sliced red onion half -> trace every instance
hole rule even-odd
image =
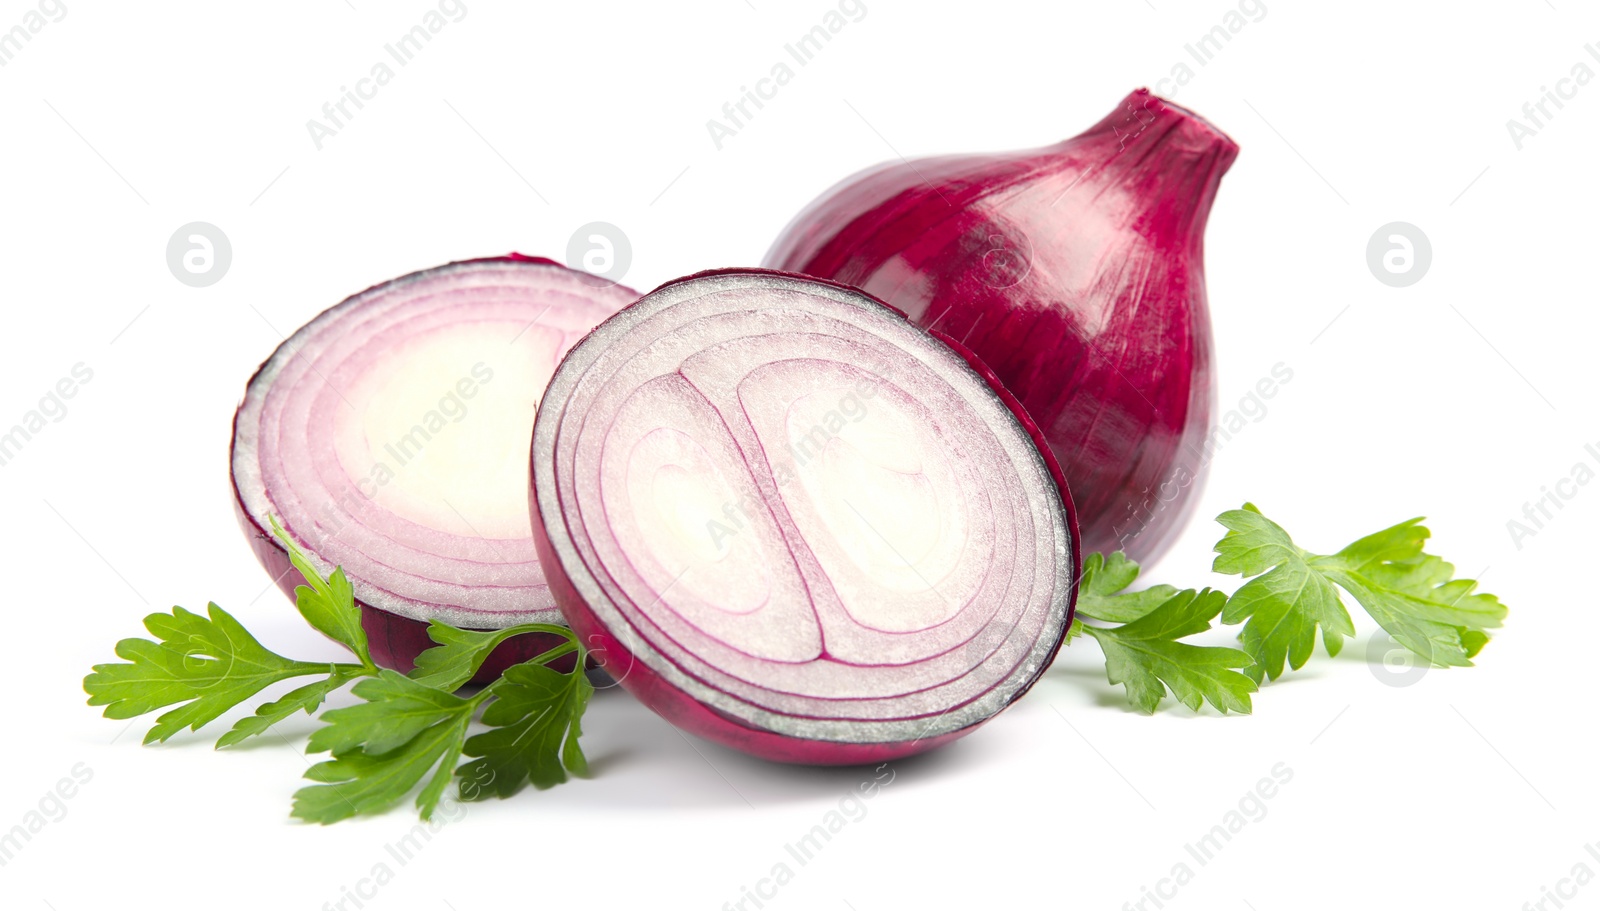
[[[433,618],[464,628],[495,629],[525,622],[561,622],[533,549],[527,501],[529,439],[538,401],[556,364],[587,331],[637,298],[637,293],[547,260],[512,256],[454,263],[378,284],[320,314],[283,342],[251,379],[234,421],[232,473],[238,516],[259,560],[289,596],[299,580],[282,546],[269,532],[269,515],[276,516],[321,572],[342,565],[352,585],[375,661],[405,671],[427,646],[426,623]],[[483,667],[485,678],[554,644],[534,635],[508,640]]]
[[[648,706],[685,730],[767,759],[823,764],[870,763],[920,752],[970,732],[1022,695],[1051,661],[1071,621],[1078,561],[1076,521],[1053,457],[1013,400],[954,344],[910,325],[902,313],[844,285],[764,270],[733,270],[699,274],[664,285],[595,329],[558,367],[536,420],[532,452],[536,545],[557,602],[601,665]]]

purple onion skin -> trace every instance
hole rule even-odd
[[[763,265],[851,284],[906,312],[914,323],[961,340],[989,366],[1037,423],[1064,472],[1078,513],[1085,551],[1124,551],[1142,563],[1160,557],[1192,511],[1209,462],[1203,451],[1214,401],[1211,334],[1203,275],[1203,231],[1219,182],[1239,152],[1236,143],[1195,114],[1139,89],[1090,130],[1054,146],[1012,153],[943,157],[885,164],[857,174],[824,193],[791,222],[768,253]]]

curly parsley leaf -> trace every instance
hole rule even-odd
[[[1119,627],[1084,625],[1083,632],[1098,641],[1105,655],[1109,683],[1125,685],[1131,706],[1151,715],[1168,692],[1194,712],[1206,701],[1221,712],[1251,713],[1251,694],[1257,690],[1256,682],[1238,669],[1249,667],[1252,659],[1243,652],[1231,648],[1198,646],[1178,640],[1211,629],[1211,621],[1222,611],[1226,595],[1207,589],[1173,592],[1158,605]]]
[[[580,720],[594,689],[580,669],[566,675],[531,662],[509,668],[496,688],[496,700],[485,710],[482,721],[495,729],[474,736],[465,744],[465,754],[476,759],[457,770],[462,799],[475,800],[491,793],[502,798],[512,796],[529,782],[541,790],[567,781],[569,773],[580,777],[588,775],[588,765],[577,739],[581,736]]]
[[[1242,509],[1225,512],[1217,520],[1229,530],[1216,545],[1215,572],[1252,577],[1231,598],[1221,620],[1228,624],[1245,623],[1239,640],[1255,662],[1252,676],[1274,679],[1305,664],[1313,651],[1318,628],[1329,655],[1338,655],[1345,637],[1355,636],[1354,626],[1337,590],[1343,588],[1398,642],[1436,666],[1467,666],[1489,639],[1483,630],[1501,626],[1507,610],[1492,594],[1475,594],[1476,581],[1454,579],[1454,566],[1422,550],[1430,532],[1415,518],[1365,537],[1331,555],[1315,555],[1295,545],[1287,532],[1247,502]]]

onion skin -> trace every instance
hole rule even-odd
[[[578,591],[551,542],[547,524],[567,521],[560,515],[542,515],[535,471],[530,491],[534,546],[547,581],[564,618],[588,651],[591,661],[648,707],[681,730],[762,759],[793,764],[833,766],[869,765],[914,756],[961,738],[994,718],[999,712],[973,724],[932,737],[908,741],[853,743],[808,739],[751,726],[702,703],[661,676],[633,654],[609,630]],[[983,362],[957,341],[934,331],[934,335],[965,359],[998,395],[1036,445],[1062,500],[1070,546],[1071,585],[1061,635],[1055,639],[1035,675],[1011,695],[1008,706],[1024,695],[1050,665],[1064,642],[1075,612],[1082,551],[1074,502],[1061,470],[1035,423]],[[779,274],[835,287],[861,295],[860,290],[831,280],[767,269],[713,269],[664,283],[653,294],[678,283],[719,275]],[[876,301],[900,318],[905,315],[892,305]]]
[[[389,612],[355,597],[354,604],[359,609],[371,658],[380,666],[408,674],[412,670],[418,655],[437,644],[428,636],[428,623]],[[250,516],[235,476],[230,471],[230,485],[235,516],[257,560],[291,602],[296,600],[295,590],[303,581],[290,561],[286,548],[270,531]],[[503,642],[494,649],[470,681],[474,684],[486,684],[498,678],[507,668],[533,658],[566,641],[562,636],[537,632],[518,635]],[[448,264],[452,266],[472,263],[517,262],[568,268],[554,260],[513,252],[504,256],[476,258]],[[550,661],[549,667],[562,672],[571,671],[576,659],[569,656]],[[243,403],[235,413],[232,440],[237,441],[239,416],[243,409]],[[396,280],[377,283],[350,298],[358,297]],[[251,386],[267,362],[263,362],[246,386]],[[230,445],[229,464],[234,462],[234,446]]]
[[[1238,145],[1201,118],[1140,88],[1088,132],[1053,146],[1013,153],[943,157],[881,165],[846,179],[813,202],[788,225],[763,260],[768,267],[836,280],[863,289],[907,313],[913,322],[964,341],[1032,415],[1065,473],[1082,523],[1083,546],[1090,551],[1123,551],[1144,563],[1162,555],[1197,501],[1209,459],[1203,454],[1213,405],[1212,345],[1203,274],[1203,230],[1220,180],[1237,155]]]

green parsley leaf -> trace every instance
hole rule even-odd
[[[1247,714],[1252,711],[1251,694],[1257,690],[1256,683],[1238,669],[1250,666],[1251,658],[1237,649],[1197,646],[1177,640],[1212,628],[1210,622],[1222,609],[1227,597],[1219,591],[1190,589],[1176,592],[1136,619],[1118,627],[1085,626],[1082,631],[1098,641],[1105,655],[1109,683],[1125,685],[1131,706],[1150,715],[1169,691],[1190,710],[1198,711],[1204,700],[1225,714],[1230,711]]]
[[[306,584],[295,588],[297,610],[315,629],[351,649],[368,669],[375,671],[359,611],[354,604],[352,588],[342,569],[336,566],[330,576],[324,579],[274,516],[269,516],[274,535],[284,544],[292,564],[300,573]]]
[[[517,665],[472,697],[464,698],[389,670],[357,684],[352,691],[363,703],[322,713],[328,725],[312,735],[307,752],[331,752],[333,757],[312,767],[305,776],[322,784],[303,788],[295,794],[294,817],[325,824],[391,807],[428,777],[415,802],[425,820],[430,818],[452,777],[456,778],[461,799],[476,800],[491,794],[508,798],[530,781],[541,790],[588,771],[579,743],[580,717],[593,690],[581,669],[564,675],[541,665],[552,652],[577,650],[571,631],[563,630],[572,648],[560,646],[529,662]],[[483,705],[483,722],[495,729],[468,738],[471,719]],[[462,753],[477,758],[457,768]]]
[[[232,728],[218,739],[216,746],[220,748],[234,745],[263,732],[299,711],[313,716],[329,694],[341,688],[350,681],[368,674],[363,667],[347,666],[330,666],[330,674],[325,679],[298,687],[272,702],[259,706],[253,714],[239,719]]]
[[[1114,623],[1129,623],[1146,615],[1176,594],[1178,590],[1169,585],[1158,585],[1136,592],[1124,591],[1139,576],[1140,566],[1120,551],[1107,556],[1092,552],[1084,558],[1075,613],[1091,619]]]
[[[1288,534],[1248,503],[1244,509],[1226,512],[1217,520],[1230,530],[1215,546],[1219,555],[1212,566],[1217,573],[1256,576],[1235,592],[1221,618],[1226,625],[1248,621],[1238,638],[1256,665],[1247,671],[1257,682],[1282,676],[1285,661],[1297,670],[1310,658],[1319,626],[1329,655],[1338,655],[1344,638],[1355,634],[1354,624],[1329,579],[1310,565],[1311,556],[1294,545]]]
[[[594,689],[580,669],[565,675],[531,662],[509,668],[496,687],[496,701],[485,710],[482,721],[496,729],[475,735],[466,742],[465,754],[477,758],[456,770],[462,798],[473,801],[491,793],[503,798],[513,795],[529,782],[541,790],[566,781],[569,773],[580,777],[588,775],[587,762],[577,741],[581,734],[579,720]]]
[[[323,783],[296,792],[292,814],[304,820],[328,824],[354,815],[385,810],[405,796],[431,770],[435,774],[415,800],[423,818],[430,819],[460,755],[473,714],[488,695],[488,690],[469,700],[413,681],[395,671],[384,669],[377,678],[360,681],[351,692],[365,702],[325,712],[321,719],[329,724],[312,735],[307,752],[333,752],[333,758],[311,767],[305,777]]]
[[[1252,677],[1277,679],[1287,666],[1299,670],[1311,656],[1319,627],[1329,655],[1338,655],[1345,637],[1355,636],[1354,626],[1337,590],[1343,588],[1398,642],[1436,666],[1467,666],[1489,638],[1482,630],[1500,626],[1507,610],[1492,594],[1474,594],[1476,581],[1454,579],[1454,566],[1422,550],[1429,533],[1418,517],[1360,539],[1333,555],[1316,555],[1296,546],[1286,531],[1261,514],[1253,504],[1226,512],[1217,518],[1229,531],[1216,545],[1215,572],[1253,577],[1234,594],[1221,618],[1225,624],[1245,623],[1239,640],[1255,662]]]
[[[337,756],[359,747],[374,755],[387,753],[406,744],[427,728],[470,705],[471,701],[413,681],[393,670],[385,669],[375,678],[360,681],[351,692],[364,703],[326,711],[321,717],[328,725],[314,732],[307,747],[308,753],[329,752]]]
[[[152,614],[145,618],[145,627],[160,640],[126,639],[116,645],[116,654],[131,663],[95,665],[83,683],[91,705],[106,705],[105,717],[130,718],[176,703],[186,703],[158,717],[144,742],[165,741],[185,727],[195,731],[275,682],[322,673],[326,678],[293,690],[236,722],[217,742],[218,748],[232,746],[264,731],[300,710],[312,715],[330,693],[357,678],[376,674],[350,584],[340,569],[323,579],[273,516],[270,524],[307,584],[296,588],[298,610],[313,627],[356,651],[360,664],[291,661],[264,648],[233,616],[214,603],[209,605],[209,619],[176,606],[170,614]]]
[[[1063,647],[1075,639],[1083,635],[1085,625],[1078,616],[1074,616],[1069,626],[1063,642]]]
[[[160,716],[143,741],[165,741],[186,727],[196,730],[271,684],[298,676],[339,673],[339,665],[293,661],[267,650],[221,607],[210,603],[208,618],[175,606],[170,614],[155,613],[145,617],[145,626],[159,641],[132,638],[119,641],[114,652],[131,663],[97,664],[83,682],[91,705],[105,705],[106,718],[132,718],[178,702],[184,704]]]
[[[453,692],[473,677],[495,647],[516,635],[532,632],[552,633],[569,640],[541,654],[534,660],[544,664],[578,649],[567,628],[548,624],[530,623],[492,631],[463,630],[435,621],[429,621],[428,635],[438,645],[421,653],[409,675],[411,679],[428,686]]]
[[[582,670],[587,656],[569,628],[531,623],[498,631],[463,631],[435,621],[428,631],[438,646],[422,653],[411,677],[374,665],[349,581],[338,566],[324,578],[274,517],[270,524],[307,584],[296,587],[296,607],[312,627],[355,651],[360,664],[297,662],[268,651],[221,607],[211,603],[208,618],[179,608],[145,617],[145,626],[158,640],[124,639],[115,649],[128,663],[96,665],[83,682],[91,705],[104,705],[107,718],[132,718],[173,704],[182,704],[160,716],[145,741],[164,741],[185,727],[196,730],[276,682],[301,676],[323,676],[256,708],[217,740],[218,748],[241,743],[300,711],[313,715],[331,694],[352,681],[359,704],[323,712],[326,723],[311,736],[307,752],[333,754],[305,774],[316,783],[295,793],[293,816],[324,824],[390,807],[427,778],[415,800],[423,818],[428,820],[456,776],[465,799],[478,799],[489,791],[508,797],[530,782],[543,789],[588,771],[579,743],[581,716],[593,691]],[[550,633],[564,640],[465,699],[452,693],[474,676],[497,644],[528,631]],[[567,654],[576,654],[575,671],[562,675],[543,665]],[[487,704],[484,720],[493,730],[468,739],[473,717]],[[457,769],[464,749],[475,759]]]

